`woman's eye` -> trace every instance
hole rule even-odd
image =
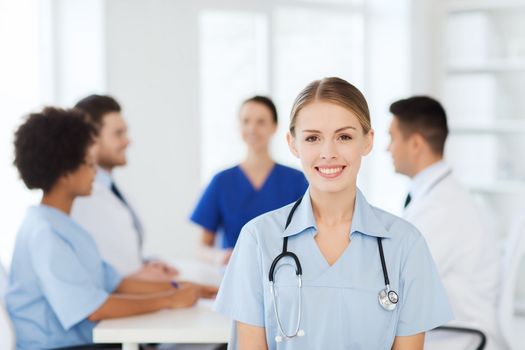
[[[314,142],[318,140],[319,138],[317,136],[314,135],[306,137],[305,141],[310,142]]]
[[[342,135],[338,138],[343,141],[347,141],[352,140],[352,137],[349,135],[343,134],[345,135]]]

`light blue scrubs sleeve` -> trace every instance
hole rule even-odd
[[[444,288],[442,284],[430,252],[426,242],[420,234],[411,248],[409,248],[408,256],[403,267],[401,279],[403,292],[400,301],[400,314],[396,334],[398,336],[408,336],[427,331],[444,324],[453,319],[453,314]]]
[[[265,327],[264,312],[263,285],[261,277],[263,274],[261,266],[261,255],[255,235],[249,231],[249,223],[242,230],[238,241],[235,247],[221,284],[214,307],[216,311],[229,317],[236,321],[255,326]]]
[[[70,245],[49,230],[41,230],[32,237],[29,246],[33,267],[37,274],[40,286],[48,302],[65,330],[69,330],[73,326],[86,318],[106,301],[108,294],[101,286],[96,286],[89,273],[80,262]]]
[[[104,280],[105,290],[110,293],[113,293],[117,288],[123,279],[121,275],[117,272],[113,266],[104,261],[103,262],[104,276]]]

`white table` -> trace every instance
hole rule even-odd
[[[93,329],[93,339],[95,343],[122,343],[122,348],[126,350],[138,350],[140,343],[227,343],[230,336],[232,321],[227,318],[212,311],[213,300],[200,300],[196,306],[191,308],[170,310],[163,310],[158,312],[137,316],[102,321]],[[195,260],[178,260],[173,263],[181,272],[180,279],[216,285],[220,283],[222,272],[220,268]]]

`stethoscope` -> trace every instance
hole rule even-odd
[[[287,250],[288,237],[284,237],[282,251],[272,262],[269,272],[270,291],[272,296],[273,306],[274,311],[278,325],[279,333],[275,338],[275,342],[281,342],[285,339],[292,339],[296,337],[301,337],[305,335],[304,330],[300,328],[302,303],[302,269],[300,261],[296,254]],[[296,275],[298,279],[298,314],[295,329],[292,334],[287,334],[284,330],[279,314],[278,309],[276,293],[274,285],[274,275],[277,264],[283,257],[290,257],[294,261],[296,269]],[[386,310],[391,311],[395,309],[399,299],[398,295],[395,291],[390,289],[390,284],[384,256],[381,237],[377,237],[377,241],[383,274],[384,278],[385,288],[378,293],[379,304]],[[297,208],[302,200],[302,196],[294,204],[286,220],[285,230],[289,225]]]

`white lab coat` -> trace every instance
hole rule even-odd
[[[496,317],[500,271],[500,245],[494,234],[487,229],[473,199],[466,189],[457,181],[450,169],[444,162],[440,162],[424,170],[419,178],[415,177],[411,191],[412,200],[404,212],[404,218],[415,225],[425,237],[448,295],[455,317],[449,325],[454,325],[480,329],[486,334],[488,340],[486,349],[505,349],[500,344],[500,340]],[[430,332],[427,336],[425,349],[474,349],[479,338]]]
[[[142,258],[138,234],[129,208],[118,199],[107,185],[101,181],[101,177],[97,173],[97,177],[93,185],[93,190],[91,196],[81,197],[75,199],[71,214],[72,218],[90,233],[93,237],[98,247],[100,253],[103,259],[114,267],[118,272],[124,276],[136,272],[143,266]]]

